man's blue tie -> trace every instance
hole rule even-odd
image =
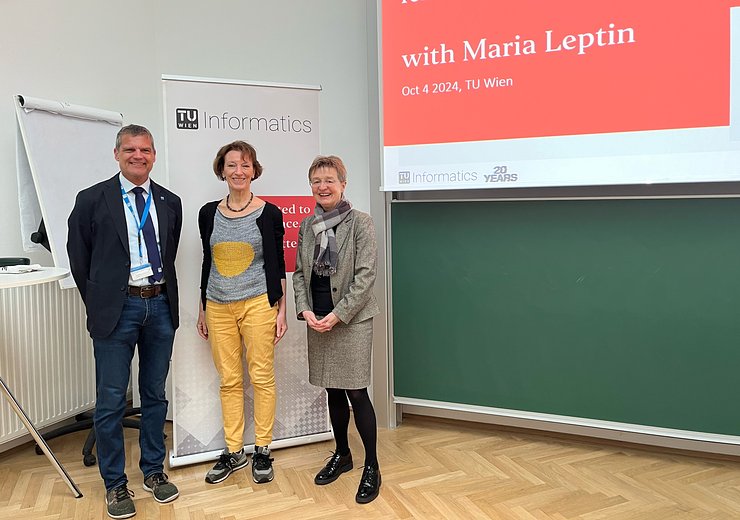
[[[157,243],[154,227],[152,223],[151,210],[150,206],[150,211],[142,231],[148,255],[149,262],[153,268],[154,275],[149,277],[150,284],[160,281],[163,276],[161,268],[161,259]],[[144,189],[138,186],[133,188],[137,210],[140,220],[142,217],[145,205],[145,200],[143,196]]]

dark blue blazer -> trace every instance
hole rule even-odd
[[[67,249],[72,275],[87,309],[87,327],[92,338],[105,338],[112,332],[120,317],[127,292],[130,267],[130,258],[125,211],[118,174],[79,192],[68,220],[68,234]],[[175,260],[182,227],[182,205],[179,197],[151,180],[151,191],[157,214],[161,255],[164,275],[174,329],[179,326],[179,300]]]

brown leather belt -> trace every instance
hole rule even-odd
[[[140,297],[145,299],[157,296],[163,293],[166,293],[166,289],[164,284],[159,285],[135,286],[128,286],[128,295]]]

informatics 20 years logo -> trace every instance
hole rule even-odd
[[[176,108],[176,125],[177,129],[183,129],[196,130],[199,128],[198,109],[192,108]]]

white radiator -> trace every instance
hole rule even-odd
[[[85,310],[78,292],[74,289],[61,290],[57,282],[0,290],[0,375],[36,427],[40,429],[69,418],[94,407],[95,399],[95,373],[92,343],[85,327]],[[3,451],[3,445],[26,434],[26,430],[5,399],[0,395],[0,451]]]

